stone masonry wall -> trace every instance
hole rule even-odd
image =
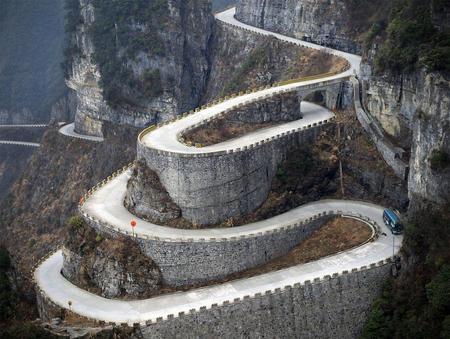
[[[383,284],[390,272],[390,264],[384,264],[368,269],[363,269],[333,277],[329,277],[312,283],[299,284],[241,299],[237,301],[202,309],[198,312],[193,312],[185,315],[181,314],[167,320],[141,327],[143,338],[209,338],[213,337],[230,338],[359,338],[373,300],[377,297],[381,290]]]
[[[299,283],[275,290],[265,291],[238,299],[193,309],[188,313],[180,313],[133,326],[138,336],[144,338],[210,338],[214,337],[229,338],[359,338],[372,303],[379,294],[385,281],[389,277],[392,263],[388,260],[366,267],[325,277]],[[40,317],[45,321],[64,313],[46,297],[43,291],[37,290]],[[98,322],[100,326],[105,323]]]
[[[212,238],[200,240],[172,240],[156,238],[134,238],[140,246],[142,252],[153,260],[158,266],[161,272],[163,284],[171,286],[179,286],[195,284],[223,278],[233,273],[245,270],[263,264],[272,259],[286,254],[334,215],[333,213],[318,215],[318,216],[295,224],[281,227],[275,230],[226,239],[216,239]],[[100,221],[90,219],[85,216],[87,222],[99,232],[104,232],[111,236],[119,236],[118,232]]]
[[[214,224],[235,216],[248,214],[261,205],[267,197],[273,177],[279,164],[284,160],[287,151],[298,145],[313,142],[320,132],[322,125],[318,125],[290,133],[285,133],[270,140],[228,153],[224,152],[209,154],[187,155],[163,152],[148,148],[138,142],[138,159],[144,159],[151,170],[157,173],[162,184],[166,189],[175,204],[181,208],[183,217],[197,224]]]

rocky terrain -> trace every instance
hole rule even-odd
[[[448,72],[444,70],[448,43],[448,26],[449,8],[443,2],[433,1],[420,3],[415,1],[397,2],[385,2],[381,5],[368,1],[338,0],[330,6],[328,1],[300,1],[296,2],[251,0],[239,2],[237,17],[241,20],[250,24],[294,36],[308,38],[319,43],[350,51],[360,51],[365,56],[362,67],[363,97],[364,105],[370,114],[375,118],[394,144],[403,148],[406,156],[410,155],[409,194],[414,206],[424,199],[440,204],[448,201],[448,196],[450,145],[446,131],[449,127],[450,111],[448,106],[450,93],[449,87]],[[395,18],[389,32],[389,12],[392,8]],[[412,34],[408,35],[406,28],[409,23]],[[383,59],[392,58],[386,61],[383,68]],[[422,43],[423,49],[415,48]],[[417,20],[423,15],[424,21]],[[425,53],[422,57],[417,53]],[[436,38],[430,40],[430,35]]]
[[[34,262],[56,245],[61,244],[67,233],[67,219],[75,214],[77,205],[80,198],[88,189],[119,168],[134,160],[136,150],[135,146],[138,129],[119,127],[112,125],[105,125],[103,132],[106,138],[105,143],[94,143],[66,137],[58,133],[56,128],[49,129],[45,134],[41,142],[42,146],[34,152],[21,177],[1,204],[0,228],[4,234],[2,241],[11,251],[12,258],[21,277],[20,286],[29,286],[29,271]],[[32,289],[26,288],[26,294],[32,294]]]
[[[172,200],[160,181],[158,175],[147,166],[144,160],[140,160],[134,167],[132,176],[127,185],[127,194],[125,198],[124,203],[128,210],[138,217],[153,221],[158,224],[163,224],[169,220],[178,219],[181,215],[181,210]]]
[[[211,47],[211,69],[205,94],[201,102],[205,103],[216,97],[232,94],[243,90],[272,84],[276,82],[300,77],[341,70],[346,67],[345,60],[316,51],[302,48],[289,46],[275,38],[259,36],[242,30],[224,26],[219,23],[215,29]]]
[[[290,0],[286,1],[280,0],[239,0],[237,8],[237,18],[242,21],[254,26],[315,42],[319,44],[350,52],[361,52],[361,35],[371,28],[371,24],[385,19],[389,10],[389,1],[384,0],[376,3],[368,1],[344,0],[338,0],[331,2],[327,0]]]
[[[74,217],[69,222],[69,231],[64,243],[64,263],[62,274],[70,281],[80,287],[107,298],[116,298],[125,296],[129,298],[145,298],[150,296],[160,289],[161,281],[161,275],[157,266],[146,256],[142,254],[137,244],[128,237],[108,238],[96,233],[92,228],[85,224],[80,217]]]
[[[365,92],[365,105],[385,130],[399,146],[403,147],[410,155],[410,171],[408,183],[410,197],[413,202],[419,204],[423,199],[442,204],[448,201],[450,189],[450,143],[448,132],[450,125],[450,81],[444,74],[434,73],[428,74],[422,70],[403,76],[371,76],[372,64],[368,62],[364,76]]]

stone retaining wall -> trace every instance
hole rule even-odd
[[[273,291],[267,291],[257,295],[203,309],[186,314],[180,314],[176,317],[169,316],[167,320],[140,327],[144,338],[184,338],[188,337],[205,338],[219,337],[224,338],[359,338],[373,300],[377,297],[390,272],[390,265],[385,263],[369,269],[365,268],[333,277],[328,276],[323,279],[287,287]]]
[[[231,274],[249,269],[265,263],[274,258],[284,255],[327,221],[335,216],[336,212],[330,212],[317,215],[312,218],[293,224],[284,226],[264,232],[259,232],[238,237],[224,238],[190,239],[168,239],[144,237],[134,237],[144,254],[151,258],[158,266],[161,272],[163,283],[170,286],[179,286],[196,284],[224,278]],[[122,233],[102,222],[93,219],[84,214],[86,221],[99,232],[106,233],[110,236],[115,237]]]
[[[186,313],[170,315],[140,323],[130,324],[108,323],[92,319],[84,319],[100,326],[110,325],[133,327],[142,338],[211,338],[215,337],[228,338],[359,338],[371,306],[391,272],[392,263],[389,259],[367,267],[356,268],[351,271],[306,281],[281,288],[265,291],[222,303],[204,306]],[[70,313],[67,306],[61,307],[54,304],[41,289],[37,289],[40,318],[47,321],[54,317]]]
[[[148,167],[156,173],[174,203],[180,207],[183,217],[196,224],[206,225],[218,223],[232,217],[248,214],[260,206],[266,199],[269,192],[272,180],[280,163],[284,160],[287,152],[291,149],[300,145],[314,142],[321,130],[324,122],[319,125],[284,133],[264,141],[235,151],[198,154],[179,154],[166,152],[148,148],[138,142],[137,157],[146,161]]]

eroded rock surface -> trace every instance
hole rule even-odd
[[[133,173],[127,185],[127,194],[124,201],[124,205],[135,215],[159,224],[162,224],[170,220],[178,218],[181,214],[181,210],[172,200],[160,181],[158,175],[147,166],[145,161],[141,160],[135,165]]]
[[[78,218],[72,222],[63,252],[64,262],[62,273],[68,280],[80,287],[108,298],[118,298],[125,296],[129,298],[138,297],[147,297],[161,287],[161,275],[158,267],[151,259],[143,255],[138,245],[128,237],[108,238],[97,233]]]
[[[343,50],[354,52],[360,49],[358,45],[352,38],[348,28],[349,12],[346,1],[340,0],[331,2],[326,0],[239,0],[237,8],[237,18],[241,21],[270,31],[274,31],[300,38],[306,38],[320,44]]]

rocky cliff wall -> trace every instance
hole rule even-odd
[[[239,20],[254,26],[258,27],[318,43],[319,44],[350,52],[358,52],[360,48],[350,33],[348,22],[350,18],[350,13],[347,5],[347,1],[341,0],[330,1],[326,0],[239,0],[237,3],[237,10],[236,15]]]
[[[213,38],[211,42],[211,69],[205,94],[202,101],[206,103],[218,97],[233,94],[246,89],[270,85],[276,82],[302,77],[343,70],[346,66],[345,60],[326,53],[289,44],[275,38],[259,35],[252,32],[228,25],[218,21],[215,27]]]
[[[70,226],[63,250],[64,261],[61,273],[68,280],[79,287],[107,298],[116,298],[125,296],[131,298],[143,298],[151,296],[160,287],[161,275],[157,266],[151,259],[143,254],[136,243],[130,237],[119,236],[113,238],[104,233],[100,234],[90,227],[83,223],[81,218],[75,217],[70,220]]]
[[[413,203],[427,200],[441,204],[448,201],[450,189],[450,167],[448,158],[450,154],[450,137],[448,132],[450,128],[450,81],[441,74],[435,73],[427,73],[423,70],[418,71],[398,77],[374,76],[371,71],[372,67],[369,62],[363,66],[363,101],[368,111],[380,124],[385,132],[391,136],[394,143],[405,148],[407,157],[410,153],[409,167],[408,188],[410,198]]]
[[[128,39],[116,37],[116,45],[109,57],[113,60],[120,58],[120,62],[105,64],[97,62],[99,58],[97,51],[104,47],[95,45],[96,17],[101,14],[101,8],[96,8],[93,0],[79,0],[80,20],[73,35],[73,47],[71,65],[67,85],[76,93],[78,105],[75,120],[76,132],[92,135],[101,135],[102,121],[109,121],[118,124],[125,124],[140,127],[172,118],[179,113],[197,106],[203,93],[209,70],[208,45],[212,32],[213,19],[210,10],[210,4],[207,0],[193,1],[167,0],[164,16],[164,22],[156,33],[149,22],[140,22],[136,12],[126,18],[124,23],[121,19],[115,23],[116,29],[120,28],[121,35],[125,30]],[[161,52],[156,53],[145,47],[146,41],[133,40],[133,36],[145,36],[149,32],[158,35]],[[111,78],[111,74],[122,74],[123,79]],[[113,72],[109,67],[117,67]]]

